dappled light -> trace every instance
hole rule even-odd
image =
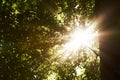
[[[85,70],[85,68],[77,66],[75,69],[76,71],[76,76],[79,76],[84,74]]]
[[[0,25],[0,34],[1,32],[0,41],[0,80],[100,80],[100,76],[99,51],[98,36],[99,36],[98,32],[98,28],[97,24],[102,20],[104,19],[104,16],[97,21],[94,16],[94,12],[95,0],[18,0],[13,0],[15,1],[9,0],[2,0],[1,4]],[[104,35],[104,32],[103,34],[100,35]]]

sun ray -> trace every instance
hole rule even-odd
[[[62,60],[64,60],[74,58],[80,54],[80,56],[84,55],[81,53],[81,54],[79,53],[85,49],[88,49],[93,47],[94,44],[97,39],[98,35],[98,31],[95,31],[96,25],[96,23],[92,22],[88,22],[90,21],[86,20],[84,26],[83,24],[79,24],[81,23],[76,19],[73,21],[75,21],[73,27],[74,25],[74,28],[70,33],[67,38],[68,38],[65,44],[64,43],[60,51],[58,52],[62,54],[62,58],[61,56]]]
[[[96,57],[95,58],[96,54],[93,52],[96,51],[96,53],[99,52],[98,40],[98,36],[97,21],[87,20],[89,19],[84,20],[84,22],[80,20],[82,19],[78,18],[77,18],[75,19],[72,21],[71,20],[71,25],[66,27],[66,28],[70,28],[70,31],[69,29],[68,33],[65,34],[58,39],[63,39],[60,41],[64,41],[63,42],[55,52],[55,54],[53,58],[53,59],[57,57],[59,58],[60,62],[63,62],[68,60],[72,62],[77,61],[79,60],[77,59],[81,59],[84,58],[85,55],[87,58],[91,58],[90,59],[85,60],[88,61],[88,60],[90,61],[94,60]],[[89,60],[91,59],[92,59],[93,60]]]

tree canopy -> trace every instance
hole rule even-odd
[[[0,4],[0,79],[3,80],[100,80],[99,61],[99,57],[93,54],[94,58],[87,55],[83,55],[82,59],[78,54],[78,59],[73,61],[72,63],[69,59],[65,61],[60,60],[61,56],[56,57],[57,51],[66,41],[67,40],[62,39],[62,37],[70,32],[69,28],[74,28],[74,27],[70,25],[74,23],[74,20],[79,14],[81,21],[84,24],[86,18],[90,19],[92,18],[94,14],[93,13],[95,4],[95,0],[3,0]],[[86,53],[95,54],[91,51],[88,51],[85,50],[78,52],[81,53],[88,54]],[[98,50],[96,47],[98,43],[95,43],[94,48]],[[72,27],[67,27],[70,26]]]

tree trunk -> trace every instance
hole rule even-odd
[[[101,67],[101,80],[120,80],[120,1],[118,0],[96,0],[95,9],[95,14],[97,18],[102,18],[100,22],[102,23],[99,24],[100,32],[99,40],[100,50],[100,59],[101,63],[100,61]]]

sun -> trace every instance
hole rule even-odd
[[[72,42],[71,48],[74,48],[75,47],[75,46],[80,48],[83,47],[90,47],[91,45],[92,40],[95,38],[96,34],[92,33],[90,30],[86,29],[83,29],[77,28],[70,34],[71,38],[69,43],[71,44]],[[74,44],[74,47],[73,46]]]
[[[96,30],[95,32],[95,27],[96,27],[94,23],[95,22],[89,23],[87,21],[85,25],[81,25],[78,21],[74,23],[76,24],[74,25],[76,25],[72,31],[71,31],[69,35],[66,36],[69,36],[68,42],[67,40],[66,42],[63,46],[61,50],[61,54],[62,52],[64,54],[64,58],[71,58],[78,55],[80,51],[86,48],[86,49],[91,48],[93,47],[91,46],[93,46],[95,41],[96,41],[98,34]]]
[[[96,38],[98,34],[96,34],[98,33],[94,31],[95,26],[92,22],[92,24],[87,24],[87,26],[88,27],[84,28],[86,26],[80,25],[81,24],[77,22],[75,23],[79,25],[80,26],[74,27],[76,28],[72,30],[74,31],[70,31],[72,32],[69,34],[70,37],[68,41],[65,45],[65,48],[69,48],[71,50],[78,50],[80,48],[91,47],[93,42]]]

